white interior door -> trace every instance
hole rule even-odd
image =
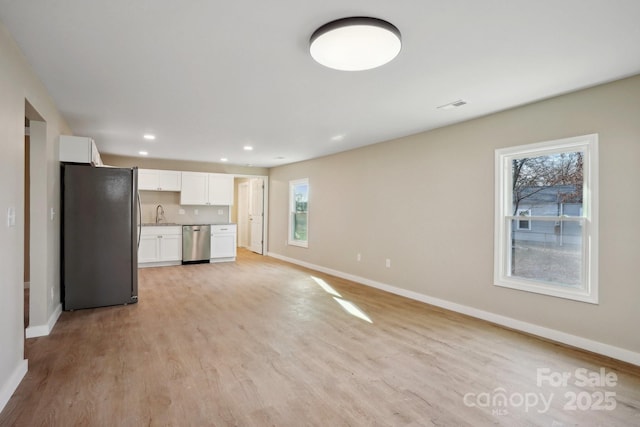
[[[250,195],[249,202],[250,241],[250,250],[257,253],[262,254],[264,250],[263,243],[263,229],[264,207],[264,183],[262,178],[252,178],[249,182],[249,191]]]
[[[250,202],[249,195],[249,182],[243,182],[238,185],[238,210],[237,214],[238,228],[238,246],[247,248],[249,245],[250,225],[249,216],[249,206]]]

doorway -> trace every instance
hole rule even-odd
[[[30,191],[30,122],[29,118],[25,117],[24,152],[24,205],[23,207],[24,217],[23,221],[24,225],[23,235],[24,233],[24,278],[24,327],[27,328],[29,324],[30,278]]]
[[[266,229],[268,225],[268,211],[267,207],[268,201],[268,178],[265,176],[250,176],[236,176],[235,184],[236,186],[236,201],[233,218],[237,225],[238,235],[238,246],[246,248],[258,254],[264,255],[267,249],[267,236]]]
[[[48,193],[51,182],[49,175],[48,161],[50,154],[47,145],[47,123],[35,108],[25,98],[25,123],[29,123],[28,130],[28,145],[25,134],[23,191],[25,200],[23,205],[24,213],[23,248],[24,246],[23,268],[25,280],[28,276],[28,292],[25,292],[25,338],[30,338],[49,334],[52,322],[49,313],[54,311],[55,298],[58,294],[54,288],[55,284],[51,282],[48,267],[54,258],[49,249],[49,234],[53,227],[50,223],[53,219],[54,209],[50,205]]]
[[[264,255],[264,180],[261,178],[253,178],[249,180],[249,249],[254,252]]]
[[[249,247],[249,184],[248,180],[244,180],[238,184],[238,210],[237,214],[238,234],[238,247],[247,248]]]

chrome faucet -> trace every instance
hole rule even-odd
[[[158,224],[163,221],[167,221],[166,220],[164,216],[164,210],[162,206],[163,205],[157,205],[156,210],[156,218],[155,223]]]

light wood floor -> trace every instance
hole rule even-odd
[[[563,347],[480,321],[255,254],[242,251],[236,263],[140,269],[139,305],[64,312],[50,336],[27,340],[28,374],[0,416],[0,426],[433,426],[496,425],[521,426],[625,426],[640,425],[640,368]],[[537,368],[548,368],[550,373],[576,373],[576,368],[615,374],[618,382],[612,387],[576,387],[575,376],[564,386],[537,385]],[[372,324],[347,312],[331,294],[325,291],[312,277],[320,278],[369,317]],[[614,393],[615,410],[586,410],[606,392]],[[548,411],[540,400],[535,407],[524,408],[521,398],[533,403],[534,395],[552,401]],[[491,399],[501,394],[509,398],[505,406],[491,405]],[[568,410],[572,394],[583,400],[576,402],[584,409]]]

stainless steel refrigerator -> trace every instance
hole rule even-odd
[[[72,310],[135,303],[138,299],[137,253],[139,234],[139,210],[137,184],[137,168],[96,167],[80,164],[62,164],[61,273],[61,296],[64,310]]]

